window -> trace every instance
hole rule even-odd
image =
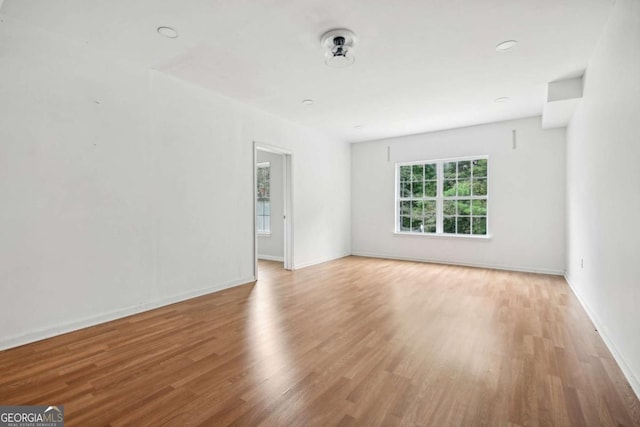
[[[396,233],[446,234],[487,236],[488,185],[488,157],[482,157],[440,160],[396,164],[397,185],[396,190]]]
[[[271,232],[270,227],[270,163],[268,162],[257,164],[257,180],[256,178],[257,186],[257,204],[256,208],[257,212],[257,216],[256,220],[257,226],[257,232],[261,234],[268,234]]]

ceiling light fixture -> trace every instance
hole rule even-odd
[[[513,48],[519,43],[515,40],[508,40],[502,42],[497,45],[496,44],[495,50],[499,52],[505,51]]]
[[[178,34],[176,30],[170,27],[165,26],[161,26],[157,28],[157,32],[161,35],[168,38],[177,38]]]
[[[321,45],[326,49],[325,58],[325,63],[329,66],[335,68],[343,68],[353,64],[355,61],[353,54],[353,50],[356,43],[356,37],[354,33],[347,29],[333,29],[323,34],[321,38]]]
[[[495,103],[503,103],[511,101],[509,97],[499,97],[494,100]]]
[[[308,106],[313,105],[314,101],[311,99],[305,99],[301,101],[303,105],[304,105]]]

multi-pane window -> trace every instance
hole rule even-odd
[[[464,234],[487,235],[487,159],[476,159],[474,160],[450,161],[443,164],[443,233],[452,234]]]
[[[437,205],[436,201],[437,191],[437,172],[436,164],[419,164],[400,166],[400,186],[399,219],[400,231],[425,233],[432,233],[436,232],[436,209]]]
[[[487,235],[487,204],[488,200],[487,183],[488,158],[478,158],[415,162],[397,165],[397,231],[407,233],[425,233],[471,235]]]
[[[257,233],[270,234],[270,163],[268,162],[257,164],[257,180],[256,178],[257,186],[257,205],[256,207],[257,211],[256,215]]]

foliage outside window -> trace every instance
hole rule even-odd
[[[271,232],[270,227],[270,165],[269,161],[264,163],[259,163],[256,170],[257,176],[257,192],[256,190],[257,197],[256,214],[257,232],[263,234],[268,234]]]
[[[397,177],[397,220],[396,231],[402,233],[418,233],[469,235],[487,236],[487,205],[488,201],[487,180],[488,159],[484,157],[405,163],[396,165]]]

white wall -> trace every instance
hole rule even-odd
[[[582,301],[635,391],[640,397],[640,229],[638,223],[640,212],[640,3],[636,0],[617,0],[614,10],[588,66],[585,78],[584,99],[568,126],[567,179],[567,278],[575,292]]]
[[[0,34],[0,142],[0,295],[4,303],[0,315],[0,349],[251,280],[254,274],[253,197],[253,141],[277,145],[293,152],[293,181],[294,267],[299,267],[350,254],[349,146],[312,131],[278,119],[176,79],[106,55],[81,42],[72,41],[3,16]]]
[[[560,274],[564,273],[565,195],[565,129],[541,130],[540,117],[532,118],[357,144],[352,144],[352,252],[361,255],[430,261]],[[489,231],[492,239],[394,235],[395,162],[399,162],[460,157],[489,154]],[[517,130],[517,149],[512,149],[512,129]],[[390,147],[390,161],[387,161],[387,147]]]
[[[270,179],[271,233],[266,235],[258,234],[258,258],[280,261],[284,261],[284,172],[284,155],[258,150],[257,153],[257,163],[270,162]]]

